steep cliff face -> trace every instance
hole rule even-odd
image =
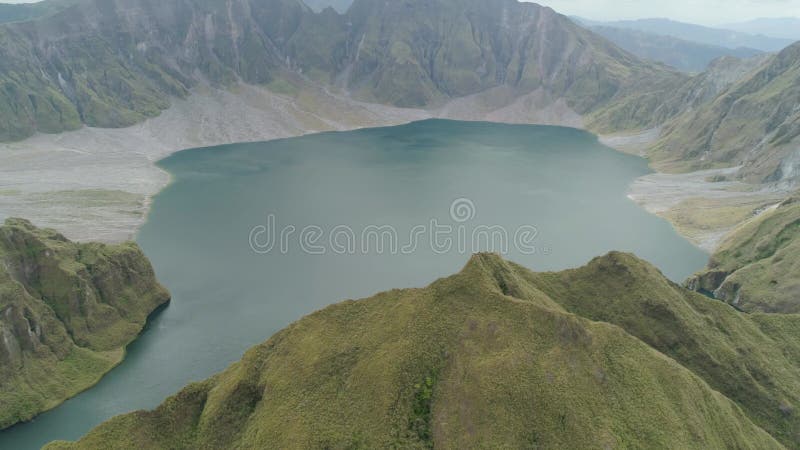
[[[512,0],[406,0],[394,2],[359,0],[343,15],[329,9],[316,14],[299,0],[184,0],[165,2],[153,0],[81,0],[57,13],[31,21],[0,25],[0,140],[21,139],[37,131],[57,132],[81,126],[123,127],[156,115],[169,106],[169,96],[184,97],[200,81],[225,86],[240,81],[265,85],[286,77],[302,77],[324,85],[335,85],[364,99],[400,106],[429,106],[448,99],[470,95],[498,86],[511,86],[520,95],[538,90],[553,102],[563,97],[577,113],[589,115],[603,111],[591,120],[594,125],[626,128],[651,125],[661,118],[658,102],[684,77],[661,66],[645,63],[548,8]],[[613,114],[605,109],[614,103]]]
[[[232,1],[209,2],[186,0],[163,2],[148,0],[82,0],[58,13],[36,20],[4,25],[0,30],[0,71],[3,87],[0,93],[0,139],[16,139],[27,136],[35,131],[54,132],[75,128],[84,123],[91,126],[108,127],[127,126],[156,115],[169,106],[168,96],[184,97],[193,85],[204,78],[218,84],[230,83],[239,78],[247,82],[262,83],[270,81],[274,70],[284,65],[286,56],[283,51],[292,32],[296,31],[304,15],[313,16],[301,2],[292,0]]]
[[[121,360],[124,347],[137,336],[144,326],[149,314],[170,299],[167,291],[157,283],[150,264],[135,244],[130,243],[114,246],[95,244],[73,244],[54,231],[36,229],[29,222],[10,218],[0,229],[0,405],[0,428],[29,419],[91,385]]]
[[[576,25],[572,21],[548,8],[509,0],[484,1],[460,0],[382,2],[370,0],[357,0],[347,14],[353,24],[348,47],[351,53],[350,80],[355,87],[364,86],[380,101],[420,106],[441,98],[463,97],[500,85],[512,86],[524,94],[540,88],[554,98],[565,97],[572,108],[583,115],[626,93],[626,89],[639,82],[655,83],[656,79],[663,81],[673,75],[666,69],[645,63],[622,51],[609,42]]]
[[[581,448],[626,446],[640,448],[770,448],[797,447],[800,376],[797,316],[749,316],[669,282],[657,269],[631,255],[612,253],[576,270],[557,273],[534,273],[493,255],[475,255],[462,272],[421,289],[392,290],[362,301],[349,301],[309,315],[247,352],[242,360],[217,376],[187,387],[153,411],[143,411],[113,418],[76,443],[54,442],[48,449],[135,448],[438,448],[503,447]]]

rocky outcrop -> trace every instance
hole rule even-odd
[[[686,281],[688,288],[703,292],[743,310],[752,312],[791,313],[800,313],[800,242],[800,204],[796,198],[790,198],[741,226],[729,235],[711,259],[708,268]]]
[[[157,283],[152,267],[137,246],[131,243],[114,246],[95,244],[74,244],[52,230],[42,230],[21,219],[9,219],[0,229],[0,405],[0,429],[28,419],[90,386],[121,360],[125,346],[133,340],[143,328],[149,314],[169,300],[168,292]]]

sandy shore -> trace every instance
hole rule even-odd
[[[56,135],[38,135],[21,142],[0,144],[0,220],[9,217],[25,217],[39,226],[56,228],[72,240],[115,242],[131,239],[145,220],[151,198],[169,183],[169,175],[156,166],[155,162],[179,150],[237,142],[259,141],[296,136],[315,132],[401,124],[431,117],[427,111],[395,108],[359,102],[331,94],[323,90],[307,89],[293,98],[273,93],[263,88],[241,85],[230,92],[202,87],[185,100],[173,100],[173,106],[158,117],[129,128],[119,129],[86,128]]]
[[[638,178],[631,184],[628,197],[651,213],[668,220],[680,234],[705,251],[712,253],[733,229],[786,198],[790,191],[785,187],[746,184],[735,179],[740,167],[723,168],[678,174],[655,173]],[[645,150],[659,137],[660,129],[651,129],[633,135],[601,136],[599,141],[608,146],[627,153],[646,156]]]
[[[629,197],[649,212],[660,216],[670,221],[679,233],[701,248],[712,253],[721,242],[735,227],[785,199],[790,192],[765,186],[756,186],[734,181],[724,181],[712,182],[708,180],[727,178],[735,174],[738,168],[701,171],[683,174],[672,174],[656,173],[639,178],[631,185]]]
[[[456,100],[433,111],[396,108],[360,102],[316,88],[308,88],[292,97],[277,94],[260,87],[241,85],[227,92],[206,87],[198,89],[185,100],[173,100],[173,106],[158,117],[129,128],[119,129],[86,128],[56,135],[38,135],[21,142],[0,144],[0,219],[23,216],[38,225],[57,229],[73,240],[115,242],[131,239],[145,220],[152,197],[167,185],[170,177],[154,163],[178,150],[237,142],[259,141],[296,136],[315,132],[401,124],[433,117],[504,122],[549,124],[582,127],[582,120],[561,101],[550,102],[534,94],[508,102],[513,96],[501,91]],[[734,181],[710,182],[712,178],[730,177],[738,168],[675,175],[658,173],[640,178],[632,184],[629,197],[649,211],[671,221],[678,231],[703,249],[711,252],[732,228],[785,196],[786,192],[748,185]],[[633,135],[600,137],[601,142],[620,151],[641,155],[648,144],[658,137],[659,130],[653,129]]]

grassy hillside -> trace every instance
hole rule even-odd
[[[695,289],[710,293],[716,297],[747,311],[791,313],[800,313],[800,221],[800,201],[796,196],[787,200],[776,208],[741,226],[731,234],[712,257],[708,268],[688,281],[688,285]]]
[[[54,231],[37,229],[28,222],[10,218],[0,229],[0,331],[2,338],[0,353],[0,429],[29,419],[89,387],[122,359],[125,346],[136,337],[143,327],[149,314],[169,300],[169,294],[156,281],[150,264],[135,244],[131,243],[116,246],[71,243]]]
[[[797,138],[800,134],[800,111],[795,107],[800,101],[800,42],[786,49],[773,57],[759,69],[730,87],[712,101],[688,110],[665,127],[661,139],[650,156],[662,167],[683,170],[690,170],[743,165],[743,177],[756,182],[769,182],[796,179],[800,174],[800,154],[796,150]]]
[[[48,449],[115,448],[535,448],[783,448],[753,421],[768,425],[782,442],[797,448],[800,436],[792,435],[800,376],[796,347],[774,341],[795,334],[800,316],[783,316],[774,322],[768,315],[752,319],[724,305],[670,284],[656,269],[632,256],[613,253],[581,269],[557,274],[536,274],[492,255],[475,255],[460,274],[435,282],[426,288],[388,291],[366,300],[344,302],[305,317],[246,353],[242,360],[209,380],[192,384],[157,408],[116,417],[92,431],[78,443],[54,442]],[[766,394],[744,383],[738,404],[711,387],[725,383],[698,361],[710,355],[722,364],[760,369],[765,358],[774,358],[775,370],[758,373],[768,394],[782,398],[787,416],[774,425],[747,401]],[[725,336],[725,326],[741,334]],[[615,312],[596,322],[603,310]],[[641,311],[651,312],[632,325]],[[757,339],[752,344],[737,337]],[[660,346],[672,357],[655,350]]]
[[[655,267],[637,261],[630,255],[614,254],[609,257],[596,259],[583,268],[556,273],[536,274],[522,271],[526,279],[537,286],[570,312],[594,320],[615,324],[675,360],[701,377],[713,388],[739,404],[751,419],[789,447],[800,447],[800,417],[796,412],[800,406],[800,359],[796,358],[797,342],[786,341],[783,334],[771,333],[770,323],[774,320],[788,328],[800,329],[800,315],[787,318],[765,315],[758,320],[727,305],[682,288],[662,277]]]

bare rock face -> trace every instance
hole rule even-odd
[[[9,219],[0,229],[0,404],[0,429],[28,419],[88,387],[121,360],[123,348],[137,336],[154,310],[169,300],[169,294],[156,280],[151,266],[138,247],[132,243],[111,246],[99,244],[74,244],[55,231],[38,229],[28,222],[20,219]]]

